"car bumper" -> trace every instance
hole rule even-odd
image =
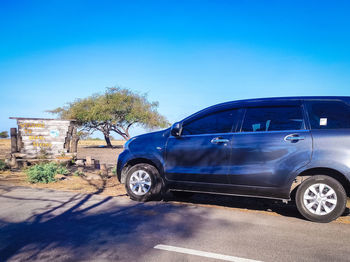
[[[122,180],[122,171],[124,167],[127,162],[128,157],[127,157],[129,154],[128,150],[124,150],[123,152],[119,154],[117,162],[117,167],[116,169],[117,177],[120,183],[125,182],[123,181]]]

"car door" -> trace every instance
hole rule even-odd
[[[312,149],[312,138],[309,130],[306,129],[305,119],[305,113],[302,106],[299,102],[295,102],[288,105],[281,105],[254,107],[246,107],[242,122],[241,131],[234,134],[231,141],[232,150],[230,164],[229,177],[231,184],[251,187],[282,187],[286,186],[290,174],[291,174],[311,161]]]
[[[186,120],[182,124],[181,136],[175,137],[170,135],[167,142],[166,151],[165,176],[167,180],[180,182],[185,181],[205,183],[213,183],[228,184],[229,182],[227,175],[229,169],[232,133],[232,129],[235,128],[238,121],[239,110],[235,109],[228,109],[218,111],[205,113]]]

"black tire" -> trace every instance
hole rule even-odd
[[[132,200],[143,202],[151,200],[160,200],[162,196],[164,185],[163,181],[157,169],[153,166],[149,164],[143,163],[139,164],[137,164],[131,167],[127,172],[125,184],[125,186],[127,193]],[[130,180],[131,176],[137,171],[145,171],[150,177],[151,181],[151,185],[149,190],[146,194],[142,195],[138,195],[134,193],[130,187]]]
[[[345,191],[342,185],[338,181],[331,177],[323,175],[316,175],[309,178],[302,183],[300,185],[297,190],[296,195],[296,205],[298,209],[302,216],[311,221],[316,222],[323,223],[327,223],[332,221],[336,219],[344,213],[346,206],[347,196]],[[321,209],[326,214],[320,215],[322,214],[316,214],[312,212],[308,209],[304,203],[304,195],[306,191],[309,187],[313,185],[317,185],[318,184],[323,184],[333,189],[335,193],[336,197],[336,203],[334,209],[327,214],[325,208],[321,207]],[[311,209],[317,209],[318,204],[316,202]],[[310,200],[310,204],[315,200]],[[313,193],[310,194],[313,196]],[[325,195],[326,193],[322,194]]]
[[[172,191],[173,196],[177,198],[186,199],[187,199],[193,196],[194,194],[193,192],[181,191]]]

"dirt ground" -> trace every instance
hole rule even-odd
[[[59,190],[69,191],[73,191],[78,193],[89,194],[94,194],[110,196],[126,196],[124,185],[120,184],[115,175],[109,170],[109,172],[104,174],[97,170],[80,169],[79,175],[76,175],[77,168],[71,168],[70,170],[71,172],[61,180],[61,179],[56,182],[52,183],[45,184],[41,183],[33,184],[27,182],[27,177],[24,171],[8,171],[0,172],[0,185],[19,186],[27,186],[37,188],[45,188]],[[94,176],[94,179],[91,179],[90,176]]]
[[[0,139],[0,159],[5,159],[7,154],[9,154],[10,153],[11,141],[10,139]]]
[[[105,164],[110,167],[116,165],[117,161],[118,155],[122,152],[123,148],[122,146],[118,146],[113,148],[103,148],[96,146],[79,146],[77,156],[78,159],[84,159],[88,156],[90,156],[94,159],[100,161],[100,164]]]
[[[94,159],[99,160],[101,164],[107,164],[108,170],[105,172],[89,168],[77,167],[69,167],[70,174],[63,179],[54,183],[46,184],[31,184],[27,181],[25,172],[22,170],[0,172],[0,184],[5,185],[28,186],[38,188],[47,188],[85,193],[98,194],[112,196],[119,196],[126,195],[124,185],[120,184],[116,177],[112,172],[113,167],[116,165],[117,158],[119,154],[123,149],[124,141],[112,141],[114,148],[104,148],[104,141],[88,140],[79,141],[77,158],[80,159],[86,158],[86,156],[90,156]],[[10,153],[10,139],[0,139],[0,159],[5,159],[6,155]]]
[[[89,140],[81,140],[83,141],[79,141],[78,147],[77,158],[80,159],[84,159],[88,156],[90,156],[94,159],[100,161],[100,164],[105,164],[109,167],[112,167],[116,165],[117,161],[118,155],[122,152],[125,141],[122,141],[118,140],[112,141],[113,148],[106,148],[105,146],[105,142],[103,141]]]

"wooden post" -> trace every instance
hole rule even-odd
[[[17,152],[21,152],[22,148],[22,137],[21,132],[22,131],[18,130],[17,135]]]
[[[72,137],[72,139],[71,152],[76,153],[77,151],[78,146],[79,138],[77,134],[77,129],[78,128],[74,127]]]
[[[107,171],[107,167],[106,164],[100,164],[100,170],[105,171]]]
[[[68,129],[68,130],[65,142],[64,147],[67,151],[68,152],[70,152],[71,148],[70,144],[72,136],[74,126],[71,124]]]
[[[16,153],[17,151],[17,130],[16,128],[12,128],[10,129],[11,141],[11,153]]]
[[[93,161],[91,156],[86,156],[86,161],[85,162],[86,166],[92,166],[93,165]]]
[[[11,155],[10,164],[11,168],[18,168],[18,165],[15,155]]]
[[[96,160],[94,161],[95,169],[100,169],[100,161],[99,160]]]
[[[107,165],[105,164],[100,164],[101,175],[105,177],[108,176],[108,172]]]

